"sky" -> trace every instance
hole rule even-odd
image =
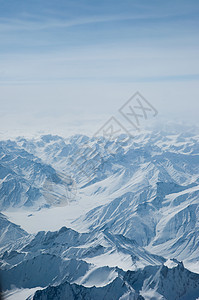
[[[138,90],[158,111],[157,118],[158,122],[165,122],[165,119],[197,123],[199,107],[199,2],[195,0],[186,1],[182,0],[164,1],[132,0],[72,1],[32,0],[28,1],[0,0],[0,134],[16,135],[26,135],[36,132],[48,132],[64,134],[82,133],[91,134],[114,114],[117,118],[119,108]]]

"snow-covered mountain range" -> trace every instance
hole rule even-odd
[[[108,299],[197,299],[199,293],[199,221],[199,136],[189,132],[171,132],[157,131],[138,134],[133,138],[121,136],[114,140],[76,135],[69,138],[49,135],[28,139],[19,137],[14,140],[5,140],[0,142],[0,215],[1,233],[0,242],[1,276],[2,285],[6,299]]]

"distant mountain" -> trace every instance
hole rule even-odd
[[[16,142],[7,141],[3,142],[0,142],[0,210],[6,210],[10,208],[35,207],[35,208],[48,207],[53,202],[54,205],[61,205],[68,201],[67,196],[67,190],[70,189],[72,182],[70,178],[65,176],[58,172],[51,166],[42,162],[38,157],[36,157],[17,145]]]
[[[198,275],[193,273],[193,270],[199,273],[199,258],[198,254],[199,242],[199,136],[189,133],[169,133],[158,131],[138,134],[133,138],[121,136],[112,141],[106,139],[76,135],[69,138],[47,135],[31,139],[20,138],[0,142],[0,209],[4,213],[0,215],[1,233],[0,245],[1,273],[4,290],[11,290],[14,286],[19,289],[43,288],[44,290],[36,292],[33,299],[65,299],[67,293],[69,299],[152,299],[195,299],[198,295]],[[23,224],[35,234],[29,234],[17,225],[11,223],[6,216],[16,219],[17,224]],[[44,231],[47,220],[53,230]],[[30,228],[36,224],[42,231],[36,232]],[[56,228],[56,223],[62,225]],[[183,261],[185,267],[178,261]],[[26,219],[24,223],[23,215]]]

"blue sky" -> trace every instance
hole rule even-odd
[[[195,0],[187,1],[183,0],[179,1],[109,1],[21,1],[0,0],[0,62],[1,118],[0,125],[2,129],[9,131],[14,129],[45,130],[51,123],[52,129],[59,128],[65,129],[75,127],[79,132],[79,127],[83,128],[105,121],[106,116],[115,112],[132,94],[138,90],[151,100],[161,114],[173,117],[178,114],[180,118],[197,119],[198,104],[199,58],[199,2]]]

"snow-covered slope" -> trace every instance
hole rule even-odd
[[[146,300],[153,299],[162,300],[166,299],[181,300],[194,300],[197,298],[199,291],[199,275],[191,272],[185,269],[182,263],[177,262],[176,266],[172,268],[163,265],[160,267],[146,267],[142,270],[136,271],[137,272],[128,271],[122,276],[118,277],[107,286],[96,288],[97,287],[88,288],[78,285],[65,282],[57,286],[50,286],[45,289],[37,291],[34,296],[29,298],[35,300],[47,300],[55,299],[60,300],[69,299],[73,300],[78,299],[86,299],[90,300],[97,299],[113,300],[118,299],[122,300],[123,299],[130,300],[135,299],[139,300],[146,299]]]
[[[14,224],[7,219],[1,212],[0,215],[0,248],[10,243],[12,243],[19,239],[28,235],[29,234],[22,229],[18,225]]]
[[[142,193],[138,194],[130,193],[125,194],[121,197],[115,199],[106,205],[98,207],[90,211],[84,216],[79,218],[76,222],[81,228],[85,223],[85,228],[98,230],[107,229],[115,234],[121,234],[136,241],[140,246],[144,246],[152,253],[161,254],[165,257],[174,257],[189,262],[198,261],[198,256],[199,208],[199,185],[190,188],[176,186],[183,191],[174,194],[170,184],[164,185],[165,189],[164,193],[157,188],[157,192],[153,196],[148,198],[144,203],[139,203],[140,196],[142,198]],[[149,189],[142,192],[149,196]]]
[[[79,285],[73,284],[66,282],[60,285],[55,287],[51,286],[44,290],[40,290],[36,292],[32,299],[35,300],[45,300],[55,299],[62,300],[67,299],[76,300],[83,299],[94,300],[92,299],[101,300],[99,299],[110,300],[120,299],[123,295],[131,293],[131,299],[142,300],[143,298],[137,295],[137,294],[132,288],[127,285],[119,278],[116,278],[113,282],[106,286],[97,288],[96,287],[88,288]]]
[[[70,282],[82,283],[85,286],[101,286],[107,284],[123,272],[121,270],[136,270],[144,267],[148,265],[161,265],[165,260],[161,257],[151,254],[136,244],[137,243],[122,236],[117,236],[111,235],[108,231],[100,232],[96,231],[82,234],[70,229],[64,227],[56,232],[39,232],[38,234],[24,238],[19,238],[18,241],[14,241],[1,249],[1,259],[2,263],[1,268],[2,285],[4,290],[10,289],[13,285],[18,288],[33,288],[37,286],[44,287],[49,284],[61,283],[65,278]]]

